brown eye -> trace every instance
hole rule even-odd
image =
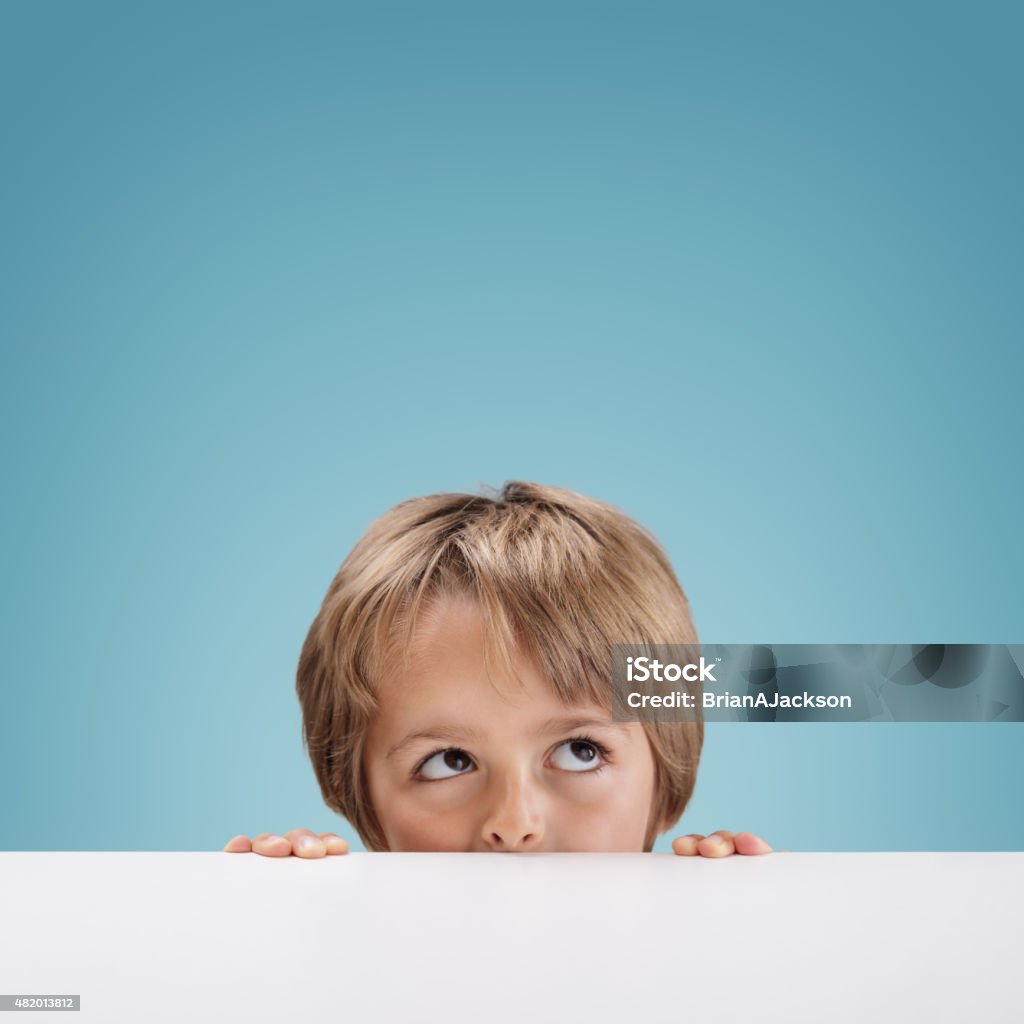
[[[444,764],[453,771],[460,772],[467,770],[471,763],[469,758],[464,751],[454,749],[445,751],[443,755]]]
[[[470,756],[463,750],[456,748],[451,748],[432,755],[420,767],[417,774],[421,777],[430,781],[450,778],[469,772],[473,767],[473,762]]]
[[[595,744],[587,740],[578,739],[564,742],[557,748],[552,756],[552,762],[556,768],[567,771],[576,772],[585,772],[595,770],[605,763],[600,750]]]

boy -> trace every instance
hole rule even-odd
[[[296,675],[304,738],[325,802],[352,823],[368,850],[518,852],[581,851],[644,851],[680,817],[692,794],[703,737],[703,723],[613,722],[609,667],[612,643],[697,643],[688,602],[663,550],[648,532],[617,509],[567,490],[510,481],[495,497],[444,493],[403,501],[373,523],[340,568],[306,637]],[[337,835],[298,829],[283,835],[235,836],[225,851],[312,858],[347,852],[347,843]],[[754,835],[721,830],[708,837],[691,833],[672,842],[676,854],[712,857],[770,852],[770,846]]]

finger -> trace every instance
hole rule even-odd
[[[253,852],[267,857],[288,857],[292,851],[291,843],[284,837],[272,834],[268,834],[264,836],[260,836],[253,840],[252,847]]]
[[[244,835],[238,835],[230,840],[223,849],[223,852],[236,853],[245,853],[251,851],[252,845],[248,837]]]
[[[696,856],[698,852],[698,843],[705,837],[701,834],[688,834],[688,835],[676,838],[672,843],[673,850],[677,855],[684,856]]]
[[[702,856],[708,858],[717,858],[732,855],[735,849],[732,833],[725,830],[721,830],[706,837],[698,843],[698,853]]]
[[[285,838],[290,842],[292,851],[295,856],[307,859],[314,859],[324,857],[327,852],[326,846],[318,836],[309,829],[294,829],[285,834]]]
[[[309,829],[302,828],[299,828],[288,831],[283,836],[293,842],[296,837],[303,836],[308,836],[316,838],[316,833]]]
[[[749,832],[743,832],[738,834],[734,837],[735,851],[741,855],[760,855],[773,852],[772,847],[765,841],[759,837]]]
[[[340,855],[348,853],[349,847],[347,841],[333,833],[323,833],[319,837],[326,847],[328,855]]]

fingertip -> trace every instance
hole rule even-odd
[[[695,856],[697,853],[698,840],[691,836],[682,836],[673,840],[671,845],[674,853],[680,856]]]
[[[287,857],[292,853],[292,847],[288,840],[281,836],[270,834],[254,842],[252,848],[254,852],[263,856],[274,857]]]
[[[736,835],[735,839],[736,849],[738,853],[746,856],[767,854],[773,852],[773,848],[764,840],[753,834],[748,832],[744,832]]]
[[[346,854],[349,850],[349,845],[346,840],[332,833],[324,833],[319,837],[326,848],[327,855],[341,855]]]
[[[318,838],[312,835],[301,835],[291,842],[294,855],[304,859],[315,859],[324,857],[327,852],[326,844]]]
[[[718,834],[713,834],[706,837],[698,843],[698,853],[705,858],[718,858],[731,855],[734,851],[733,841]]]
[[[243,835],[239,835],[232,838],[224,847],[222,852],[237,853],[251,852],[251,843],[247,836]]]

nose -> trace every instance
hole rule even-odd
[[[494,852],[527,852],[540,848],[544,834],[541,796],[528,780],[521,777],[497,781],[483,826],[482,838],[487,849]]]

